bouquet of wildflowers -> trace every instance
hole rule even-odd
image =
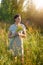
[[[16,36],[18,36],[18,34],[21,34],[23,29],[23,27],[19,25],[16,30],[17,33],[13,34],[14,38]]]
[[[15,31],[18,32],[23,30],[23,27],[22,26],[18,26],[17,30]]]

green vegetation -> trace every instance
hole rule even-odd
[[[0,65],[21,65],[21,62],[19,57],[15,60],[14,57],[13,57],[11,52],[9,52],[8,48],[9,44],[8,33],[9,32],[8,29],[11,23],[14,23],[14,15],[18,13],[22,16],[22,20],[25,21],[21,23],[23,23],[27,26],[28,30],[27,28],[27,36],[24,40],[24,65],[43,65],[43,9],[39,11],[36,10],[34,4],[33,5],[32,0],[27,0],[29,1],[26,0],[27,1],[26,5],[24,7],[23,5],[25,1],[25,0],[6,0],[2,0],[1,4],[0,5],[1,5],[0,8]],[[37,29],[36,28],[36,24],[39,28],[40,27],[41,30]],[[23,28],[18,28],[17,32],[18,31],[22,29]],[[26,7],[27,10],[26,11],[24,10]],[[28,21],[30,23],[27,23],[27,19]],[[32,26],[29,25],[32,24]],[[16,61],[17,59],[17,62],[14,61]]]
[[[43,37],[40,32],[40,30],[34,29],[32,29],[32,27],[28,29],[27,30],[27,36],[24,40],[24,65],[43,65]],[[1,28],[0,29],[0,65],[21,65],[21,62],[19,57],[17,58],[17,62],[15,62],[15,60],[11,53],[10,51],[9,53],[8,47],[9,43],[8,36],[8,27],[11,25],[9,24],[8,23],[6,27],[6,24],[2,24],[0,23]]]

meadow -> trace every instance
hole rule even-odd
[[[43,65],[43,35],[41,34],[39,29],[36,29],[35,26],[33,30],[31,26],[30,28],[27,29],[27,35],[25,39],[24,40],[24,65]],[[15,61],[14,57],[13,57],[11,52],[9,52],[8,47],[9,43],[8,34],[8,29],[10,25],[11,24],[1,23],[0,24],[0,65],[21,65],[21,62],[19,57],[15,60],[17,60],[16,64]]]

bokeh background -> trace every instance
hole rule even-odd
[[[0,0],[0,65],[21,65],[21,62],[19,56],[16,60],[18,61],[15,63],[15,60],[13,56],[12,55],[12,54],[8,49],[9,44],[8,33],[9,32],[8,29],[10,25],[14,23],[14,15],[19,13],[22,17],[22,22],[26,27],[27,36],[26,37],[24,40],[24,45],[23,43],[24,47],[24,65],[43,65],[43,0]]]

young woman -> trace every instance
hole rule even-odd
[[[10,43],[9,47],[12,51],[13,49],[14,55],[15,56],[20,56],[23,64],[24,59],[23,56],[24,58],[24,54],[23,43],[23,38],[26,37],[26,29],[24,25],[22,24],[21,23],[21,16],[17,14],[17,15],[14,16],[14,20],[15,20],[14,24],[12,24],[9,28],[9,32],[8,36],[10,39]],[[22,29],[17,31],[18,27],[23,27],[22,28]],[[19,28],[19,29],[20,29],[21,28]]]

